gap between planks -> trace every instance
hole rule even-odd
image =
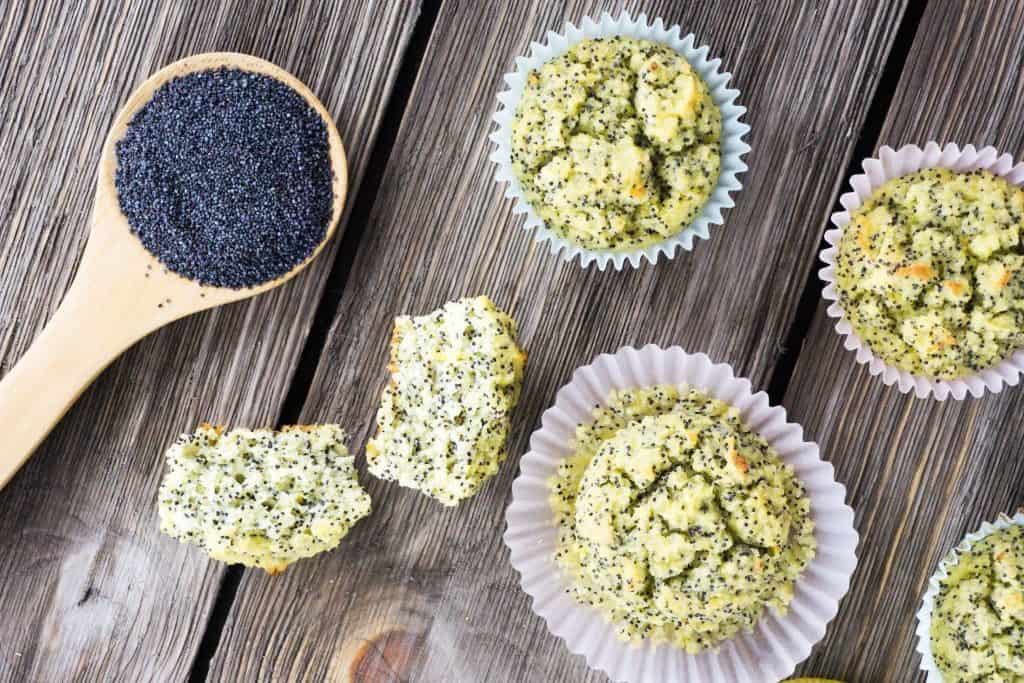
[[[872,155],[878,142],[906,62],[928,3],[926,0],[908,3],[893,39],[878,85],[850,157],[845,173],[836,179],[833,191],[834,204],[838,204],[840,190],[850,177],[861,172],[860,163]],[[794,317],[786,336],[782,352],[769,380],[766,391],[772,405],[781,405],[796,366],[805,339],[811,327],[818,304],[822,296],[823,284],[818,275],[818,270],[823,264],[819,262],[817,254],[827,247],[823,230],[819,246],[808,272],[807,279],[800,296]],[[830,217],[826,217],[825,231],[829,228]]]
[[[435,23],[440,10],[441,0],[427,0],[422,4],[386,106],[364,175],[353,201],[344,232],[314,317],[278,419],[277,428],[297,421],[310,389],[315,372],[338,305],[369,218],[402,121]],[[189,674],[189,683],[199,683],[207,680],[211,663],[219,646],[223,632],[245,570],[242,565],[229,565],[218,587],[214,603]]]
[[[294,423],[298,419],[310,389],[319,360],[371,212],[437,18],[442,0],[428,0],[423,4],[388,102],[368,164],[366,174],[353,202],[350,216],[297,367],[283,405],[278,426]],[[839,190],[849,177],[860,172],[859,162],[873,154],[907,58],[928,3],[923,1],[908,3],[895,35],[870,107],[855,144],[845,173],[836,179],[833,195],[837,203]],[[795,316],[787,332],[783,350],[766,389],[772,405],[780,405],[789,384],[821,295],[822,287],[816,262],[810,266],[806,282],[800,294]],[[245,570],[241,565],[230,565],[226,571],[217,592],[213,608],[190,672],[189,681],[196,683],[207,680],[210,664],[215,655]],[[822,237],[819,252],[827,245]]]

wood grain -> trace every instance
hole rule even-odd
[[[236,52],[214,52],[178,60],[157,71],[134,90],[110,126],[96,174],[96,185],[88,237],[74,278],[55,313],[19,360],[0,380],[0,422],[6,429],[4,451],[0,451],[0,490],[33,453],[83,391],[108,364],[144,336],[165,325],[193,313],[257,296],[300,274],[330,243],[346,203],[348,172],[343,145],[331,115],[303,82],[271,62]],[[140,111],[166,83],[190,74],[224,68],[261,73],[282,82],[301,95],[326,124],[330,166],[333,176],[333,202],[325,233],[315,250],[303,261],[278,278],[247,288],[205,287],[168,270],[134,233],[122,210],[115,181],[119,164],[115,146]]]
[[[886,386],[853,361],[820,304],[785,399],[791,413],[821,445],[824,455],[835,464],[838,479],[848,486],[861,538],[860,564],[835,624],[801,671],[853,681],[923,681],[915,648],[916,613],[928,579],[940,558],[968,531],[1024,503],[1024,461],[1021,457],[1020,436],[1024,431],[1024,391],[1019,387],[977,400],[943,403],[914,399]],[[991,144],[1020,160],[1024,152],[1024,43],[1024,8],[1019,3],[931,2],[922,19],[878,143],[893,146],[928,141]]]
[[[337,246],[337,242],[301,277],[257,300],[204,314],[173,325],[139,344],[103,375],[0,496],[0,613],[0,681],[181,680],[187,676],[224,568],[196,551],[158,534],[155,503],[163,450],[177,432],[189,431],[200,421],[253,425],[276,422]],[[313,2],[5,3],[0,11],[0,141],[5,163],[0,171],[0,361],[8,369],[51,315],[74,273],[84,241],[101,144],[117,108],[138,82],[165,63],[189,54],[212,50],[248,51],[280,64],[306,82],[334,115],[348,148],[353,193],[418,10],[418,3],[399,0],[366,6]]]
[[[362,454],[383,383],[392,318],[399,313],[423,313],[459,296],[487,293],[516,316],[531,361],[510,444],[512,460],[476,498],[450,510],[415,492],[362,476],[374,500],[374,513],[351,533],[339,550],[296,565],[279,578],[246,571],[210,673],[215,680],[500,681],[604,680],[548,633],[519,586],[500,538],[516,462],[541,414],[575,367],[624,344],[677,343],[731,363],[763,387],[775,366],[830,207],[903,9],[900,2],[791,2],[645,3],[643,10],[694,31],[733,72],[753,129],[746,185],[723,230],[672,262],[622,273],[589,271],[559,261],[525,235],[493,180],[486,137],[502,76],[533,39],[607,5],[576,2],[558,4],[522,1],[505,3],[445,2],[438,19],[371,220],[358,253],[302,417],[304,421],[338,420],[352,431],[352,450]]]

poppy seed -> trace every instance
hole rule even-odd
[[[333,184],[326,125],[318,113],[295,90],[272,77],[236,69],[220,68],[177,77],[161,86],[150,101],[136,113],[116,148],[118,163],[115,182],[122,211],[141,243],[171,271],[204,285],[235,288],[251,287],[278,278],[308,258],[324,239],[333,208]]]

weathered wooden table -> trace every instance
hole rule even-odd
[[[550,635],[520,589],[500,537],[517,462],[541,413],[576,366],[624,344],[677,344],[731,363],[800,421],[846,484],[862,538],[859,569],[827,636],[799,671],[862,682],[919,680],[913,633],[920,594],[938,559],[964,532],[1024,502],[1024,388],[965,402],[925,402],[885,387],[844,351],[825,314],[815,270],[822,234],[847,178],[879,146],[934,140],[993,145],[1022,159],[1024,149],[1024,3],[999,0],[791,0],[659,1],[625,4],[693,32],[732,70],[752,127],[750,169],[724,228],[672,262],[620,273],[583,271],[533,244],[492,179],[487,135],[501,77],[544,31],[622,3],[379,0],[374,2],[4,2],[0,16],[0,359],[9,369],[51,315],[70,281],[81,253],[102,137],[122,100],[148,73],[181,56],[214,49],[245,51],[275,61],[307,82],[335,115],[350,156],[353,187],[342,235],[305,275],[264,297],[177,323],[145,340],[107,370],[0,496],[0,681],[146,681],[151,680],[604,681]],[[221,565],[157,532],[156,496],[165,445],[203,420],[244,426],[337,420],[351,431],[353,451],[362,453],[383,382],[390,325],[395,314],[425,312],[457,296],[487,293],[516,316],[530,361],[507,464],[479,496],[452,511],[410,490],[363,476],[375,506],[337,550],[295,565],[281,577]]]

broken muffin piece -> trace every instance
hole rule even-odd
[[[199,546],[215,560],[262,568],[272,574],[280,573],[292,562],[336,547],[356,521],[369,514],[372,502],[357,480],[353,459],[344,444],[345,432],[336,425],[286,427],[283,431],[238,429],[223,434],[223,429],[204,424],[192,434],[183,434],[167,452],[167,467],[159,493],[159,512],[161,531],[184,542]]]
[[[515,342],[515,320],[497,308],[489,298],[482,296],[447,303],[443,308],[421,317],[404,316],[396,318],[391,351],[391,380],[383,394],[377,416],[378,433],[367,445],[367,459],[370,473],[420,491],[450,506],[477,493],[485,481],[496,473],[505,456],[511,413],[518,399],[527,355]]]

